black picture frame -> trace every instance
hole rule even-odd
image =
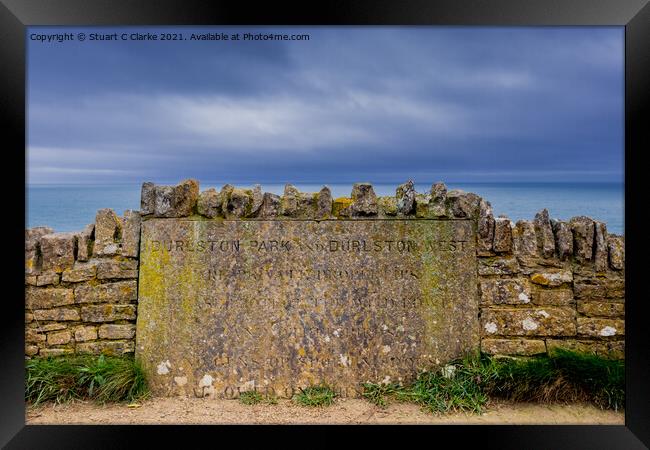
[[[286,438],[276,443],[304,443],[304,437],[318,431],[326,431],[324,444],[339,445],[350,431],[360,431],[382,440],[387,432],[394,432],[411,440],[416,436],[440,445],[445,437],[462,444],[471,438],[479,440],[481,447],[506,449],[613,448],[632,449],[650,446],[650,355],[647,299],[643,295],[641,280],[647,240],[644,236],[642,158],[649,147],[647,115],[650,103],[650,7],[647,0],[450,0],[440,1],[412,0],[404,1],[370,0],[287,3],[218,1],[104,0],[0,0],[0,113],[3,119],[4,175],[6,186],[2,201],[7,231],[3,243],[11,258],[4,277],[12,283],[2,305],[0,384],[2,407],[0,423],[0,444],[9,448],[126,448],[137,437],[145,438],[152,447],[155,441],[169,442],[179,437],[189,444],[202,438],[215,445],[223,439],[224,427],[154,426],[26,426],[24,394],[24,305],[20,299],[24,292],[22,269],[18,262],[24,256],[23,241],[24,226],[14,216],[25,209],[25,195],[19,196],[10,189],[25,181],[26,108],[25,99],[26,52],[26,27],[35,25],[407,25],[558,26],[589,26],[612,25],[625,27],[625,184],[626,286],[626,405],[624,426],[475,426],[397,428],[393,427],[340,427],[334,433],[328,428],[298,426],[281,430]],[[229,427],[228,431],[238,433],[246,444],[251,437],[260,436],[272,443],[266,434],[278,433],[277,427]]]

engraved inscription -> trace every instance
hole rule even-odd
[[[361,382],[408,381],[420,370],[442,364],[465,351],[478,348],[478,305],[476,287],[476,239],[471,220],[401,220],[271,221],[152,219],[143,222],[142,228],[136,356],[142,361],[156,395],[183,395],[235,398],[241,391],[254,389],[282,396],[308,385],[326,381],[348,396],[359,396]],[[161,363],[166,367],[160,374],[156,369]],[[179,386],[174,380],[186,380]]]

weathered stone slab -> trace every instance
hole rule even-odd
[[[61,345],[66,344],[70,342],[72,338],[71,332],[68,330],[61,330],[63,331],[50,332],[47,336],[47,345]]]
[[[76,245],[76,235],[73,233],[54,233],[41,236],[40,241],[40,246],[42,254],[42,271],[48,271],[61,272],[65,269],[72,266],[74,262],[74,256]]]
[[[95,222],[95,227],[94,231],[95,237],[93,253],[98,256],[107,256],[118,255],[120,251],[119,239],[122,233],[122,221],[112,209],[106,208],[97,211]]]
[[[547,307],[543,308],[526,309],[496,308],[482,308],[481,322],[483,336],[571,336],[576,334],[575,315],[575,309],[567,307]]]
[[[94,243],[94,231],[95,227],[94,224],[89,224],[81,231],[77,233],[78,248],[77,249],[77,261],[87,261],[92,255]]]
[[[481,342],[481,349],[486,353],[496,355],[513,355],[528,356],[542,353],[546,353],[546,346],[544,340],[520,339],[483,339]]]
[[[577,304],[577,308],[578,312],[587,316],[596,317],[623,317],[625,313],[625,304],[620,302],[578,301]]]
[[[80,282],[87,281],[95,277],[96,273],[96,264],[92,262],[75,262],[72,268],[65,270],[62,274],[62,281],[67,282],[72,282],[76,283]]]
[[[579,317],[577,320],[577,327],[578,335],[584,336],[597,337],[625,336],[625,321],[618,319],[593,318]]]
[[[551,353],[559,348],[584,352],[592,353],[614,359],[623,359],[624,355],[625,341],[602,341],[569,339],[565,340],[547,339],[546,341],[548,352]]]
[[[52,234],[54,230],[48,227],[36,227],[29,229],[25,229],[25,274],[34,274],[39,272],[42,261],[40,247],[40,240],[43,235]]]
[[[484,280],[480,282],[481,303],[487,305],[494,305],[511,304],[520,305],[530,303],[531,293],[530,286],[527,279],[492,279],[490,280]]]
[[[76,353],[103,354],[109,356],[119,355],[127,353],[132,353],[134,350],[134,341],[119,341],[97,341],[80,343],[76,345]]]
[[[512,275],[520,273],[521,271],[517,258],[511,257],[509,258],[479,258],[478,263],[478,272],[480,276],[489,275]]]
[[[571,289],[538,288],[533,290],[532,295],[532,302],[536,305],[548,305],[567,306],[572,303],[574,299],[574,295]]]
[[[124,305],[103,304],[99,305],[81,306],[81,317],[84,322],[111,322],[119,320],[136,320],[136,309],[135,305]]]
[[[41,272],[37,277],[35,286],[39,286],[54,285],[58,285],[60,280],[60,274],[56,272],[52,271]]]
[[[149,220],[142,223],[142,232],[136,354],[145,367],[152,390],[157,395],[171,395],[181,389],[186,395],[232,397],[242,390],[255,388],[269,390],[280,396],[289,396],[300,387],[324,381],[353,394],[361,382],[415,378],[418,370],[442,364],[468,350],[479,350],[479,337],[475,232],[471,221],[463,220],[286,220],[281,221],[197,220]],[[354,212],[372,214],[372,193],[363,200],[357,195]],[[181,387],[173,380],[184,379]],[[84,320],[91,319],[82,309]]]
[[[76,342],[80,342],[96,340],[98,335],[97,331],[97,327],[93,326],[81,326],[76,328],[74,332],[74,339]]]
[[[122,256],[137,258],[139,253],[140,228],[141,222],[141,217],[139,211],[126,210],[124,214],[122,238]]]
[[[59,306],[74,304],[73,291],[74,290],[65,288],[38,288],[30,287],[26,289],[26,307],[29,309],[42,309],[53,308]]]
[[[135,335],[136,328],[134,324],[105,324],[100,326],[99,331],[99,337],[102,339],[132,339]]]
[[[103,260],[98,262],[97,263],[97,279],[101,280],[110,279],[138,278],[138,260]]]
[[[78,311],[74,309],[66,308],[56,308],[54,309],[34,310],[34,319],[38,321],[45,321],[49,320],[56,321],[76,321],[80,320],[80,316]]]
[[[137,299],[137,284],[136,280],[107,283],[98,285],[91,285],[87,284],[81,285],[75,288],[74,293],[76,303],[127,303]]]
[[[556,287],[566,283],[571,283],[573,280],[573,273],[569,270],[555,270],[557,271],[539,272],[533,273],[531,276],[531,281],[536,284],[543,286],[552,287]]]

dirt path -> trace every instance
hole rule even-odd
[[[590,405],[548,405],[500,402],[493,402],[482,415],[458,413],[436,416],[429,413],[412,404],[392,404],[384,409],[375,406],[364,400],[354,399],[340,399],[332,406],[324,408],[313,408],[296,406],[290,400],[280,400],[277,405],[244,405],[236,400],[225,400],[182,398],[155,398],[144,402],[138,408],[130,408],[123,404],[102,406],[91,403],[79,402],[62,405],[48,405],[37,407],[27,406],[27,424],[320,424],[543,424],[624,424],[624,412],[604,411]]]

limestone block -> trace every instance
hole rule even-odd
[[[609,235],[607,238],[608,249],[609,259],[609,264],[612,269],[617,270],[622,270],[624,267],[625,256],[624,239],[622,236],[613,235]]]
[[[513,244],[516,255],[522,265],[523,264],[529,266],[538,257],[537,242],[534,224],[530,221],[519,220],[517,221],[514,229],[512,229]]]
[[[333,199],[329,187],[325,186],[319,191],[317,196],[316,207],[316,213],[315,217],[319,219],[331,217]]]
[[[127,281],[114,282],[96,285],[83,285],[77,286],[74,290],[75,302],[80,304],[83,303],[128,303],[137,299],[137,280]]]
[[[75,329],[74,334],[74,340],[77,342],[82,342],[89,341],[97,339],[98,335],[97,327],[93,326],[80,326]]]
[[[421,194],[417,193],[415,197],[415,214],[417,218],[427,218],[432,216],[431,202],[431,198],[430,194]],[[397,208],[397,204],[395,203],[395,204]]]
[[[577,301],[577,309],[579,313],[592,317],[624,317],[625,311],[625,304],[620,302],[585,301]]]
[[[264,193],[263,197],[262,206],[260,207],[260,211],[258,215],[261,218],[269,218],[276,217],[280,214],[281,204],[281,199],[278,195],[270,193]]]
[[[138,211],[126,210],[124,214],[122,237],[122,256],[136,258],[137,259],[139,252],[141,217]]]
[[[573,273],[569,270],[557,270],[551,271],[536,272],[532,274],[530,278],[533,283],[543,286],[551,287],[555,287],[560,286],[564,284],[568,284],[572,283],[573,279]]]
[[[34,329],[30,328],[29,328],[25,330],[25,342],[27,343],[31,343],[36,344],[45,342],[47,338],[45,334],[41,333]]]
[[[74,304],[73,290],[68,288],[38,288],[30,287],[26,289],[26,307],[29,309],[42,309],[53,308],[59,306]]]
[[[99,256],[111,256],[120,254],[120,241],[122,233],[122,221],[112,209],[106,208],[97,211],[95,222],[95,238],[93,250],[94,255]]]
[[[378,197],[378,209],[381,214],[388,216],[397,216],[397,202],[396,198],[391,196],[392,197]]]
[[[402,215],[406,216],[411,214],[415,212],[415,197],[416,193],[414,187],[413,181],[410,180],[405,183],[398,186],[396,190],[396,196],[395,194],[396,202],[397,212]]]
[[[573,245],[575,259],[580,263],[584,263],[593,260],[593,248],[595,228],[593,219],[585,216],[578,216],[570,219],[570,225],[573,235],[574,247]]]
[[[478,258],[478,272],[480,276],[491,275],[514,275],[520,273],[520,267],[516,258],[512,257],[497,257],[493,258]]]
[[[481,198],[479,205],[478,236],[477,234],[478,247],[477,245],[478,255],[491,255],[493,250],[493,244],[495,232],[495,218],[494,220],[491,204]]]
[[[74,309],[68,308],[55,308],[57,309],[52,309],[34,310],[33,312],[35,320],[40,321],[52,320],[53,321],[80,321],[80,316],[78,311]]]
[[[225,217],[229,219],[236,218],[242,218],[247,216],[251,208],[252,202],[251,196],[249,195],[249,191],[242,189],[234,188],[228,197],[224,211]]]
[[[197,180],[187,179],[175,186],[155,186],[154,191],[154,216],[170,218],[173,217],[186,217],[192,214],[197,203],[199,195],[199,184]]]
[[[605,286],[598,284],[590,284],[579,282],[581,283],[576,282],[574,285],[574,293],[576,298],[579,299],[593,300],[604,299],[606,296],[606,291]]]
[[[76,235],[73,233],[53,233],[41,236],[40,243],[42,258],[42,271],[48,271],[61,272],[67,268],[72,266],[74,262],[74,257],[76,245]]]
[[[67,354],[71,354],[75,351],[71,348],[41,348],[39,351],[39,356],[44,357],[59,356]]]
[[[35,324],[36,326],[34,328],[37,332],[46,333],[52,331],[57,331],[67,329],[67,325],[62,323],[52,322],[54,323],[42,324],[41,325]]]
[[[250,216],[255,217],[258,215],[263,202],[263,194],[261,186],[262,185],[256,184],[252,191],[252,203],[250,212]]]
[[[546,341],[548,352],[552,353],[559,348],[564,349],[595,354],[613,359],[623,359],[624,355],[625,341],[604,341],[584,340],[566,339],[568,340],[548,339]]]
[[[579,336],[600,337],[625,336],[625,321],[620,319],[577,317],[577,331]]]
[[[155,210],[155,184],[151,182],[146,182],[142,184],[141,192],[141,196],[140,213],[144,216],[153,214]]]
[[[594,261],[594,266],[596,271],[601,272],[606,271],[608,267],[608,258],[607,233],[606,224],[596,221],[595,222]]]
[[[570,225],[568,223],[556,220],[552,220],[552,226],[555,239],[555,245],[559,259],[563,261],[571,258],[573,254],[573,236]]]
[[[102,260],[97,262],[97,279],[101,280],[112,279],[123,279],[138,278],[138,260],[117,260],[113,259],[111,260]]]
[[[73,267],[64,271],[62,275],[62,281],[67,282],[76,283],[90,280],[96,277],[96,262],[80,262],[78,261],[74,263]]]
[[[453,216],[459,218],[477,218],[479,214],[479,207],[481,198],[477,194],[465,192],[461,190],[452,190],[447,192],[446,203]]]
[[[51,332],[47,334],[47,345],[63,345],[68,343],[72,340],[71,334],[69,330],[64,330],[60,331]]]
[[[550,220],[548,210],[544,209],[537,213],[534,220],[534,224],[537,240],[538,247],[541,251],[542,256],[545,258],[552,258],[555,254],[555,240]]]
[[[532,291],[532,302],[536,305],[544,305],[567,306],[573,303],[574,298],[573,290],[565,288],[559,289],[552,288],[548,289],[542,288],[537,288]]]
[[[104,324],[99,327],[99,339],[130,339],[134,338],[136,330],[135,325],[131,324]]]
[[[55,233],[53,229],[48,227],[33,227],[35,228],[25,229],[25,274],[35,274],[39,272],[42,264],[40,245],[40,240],[43,235]]]
[[[60,281],[60,274],[56,272],[52,271],[44,271],[37,275],[36,284],[38,287],[49,285],[58,285]]]
[[[88,261],[92,255],[94,244],[94,231],[95,227],[94,224],[89,224],[81,231],[77,233],[77,240],[78,244],[77,255],[77,261]]]
[[[199,214],[209,218],[214,218],[219,217],[222,213],[222,198],[213,187],[200,193],[197,203],[197,210]]]
[[[354,217],[373,216],[378,214],[378,208],[377,197],[371,184],[369,183],[354,183],[351,196],[352,200],[350,207],[351,216]]]
[[[494,238],[493,245],[493,250],[498,253],[508,253],[512,252],[513,241],[512,240],[512,233],[513,223],[508,217],[497,217],[495,220]]]
[[[542,353],[546,353],[546,346],[544,340],[520,339],[482,339],[481,344],[481,350],[486,353],[496,355],[511,355],[528,356]]]
[[[109,356],[115,356],[134,352],[135,344],[133,341],[122,341],[114,340],[112,341],[97,341],[80,343],[76,345],[76,352],[82,354],[103,354]]]
[[[492,305],[515,304],[519,305],[529,303],[531,294],[530,286],[527,280],[523,279],[493,279],[491,280],[482,280],[480,283],[481,303],[487,305]]]
[[[434,217],[449,217],[450,214],[447,208],[447,188],[445,184],[441,182],[437,182],[432,185],[430,192],[430,205],[431,215]]]
[[[568,307],[551,307],[525,309],[519,308],[483,308],[481,312],[481,330],[483,336],[572,336],[576,334],[575,309]]]
[[[135,305],[126,305],[104,304],[99,305],[81,306],[81,317],[84,322],[111,322],[119,320],[136,320],[136,309]]]

